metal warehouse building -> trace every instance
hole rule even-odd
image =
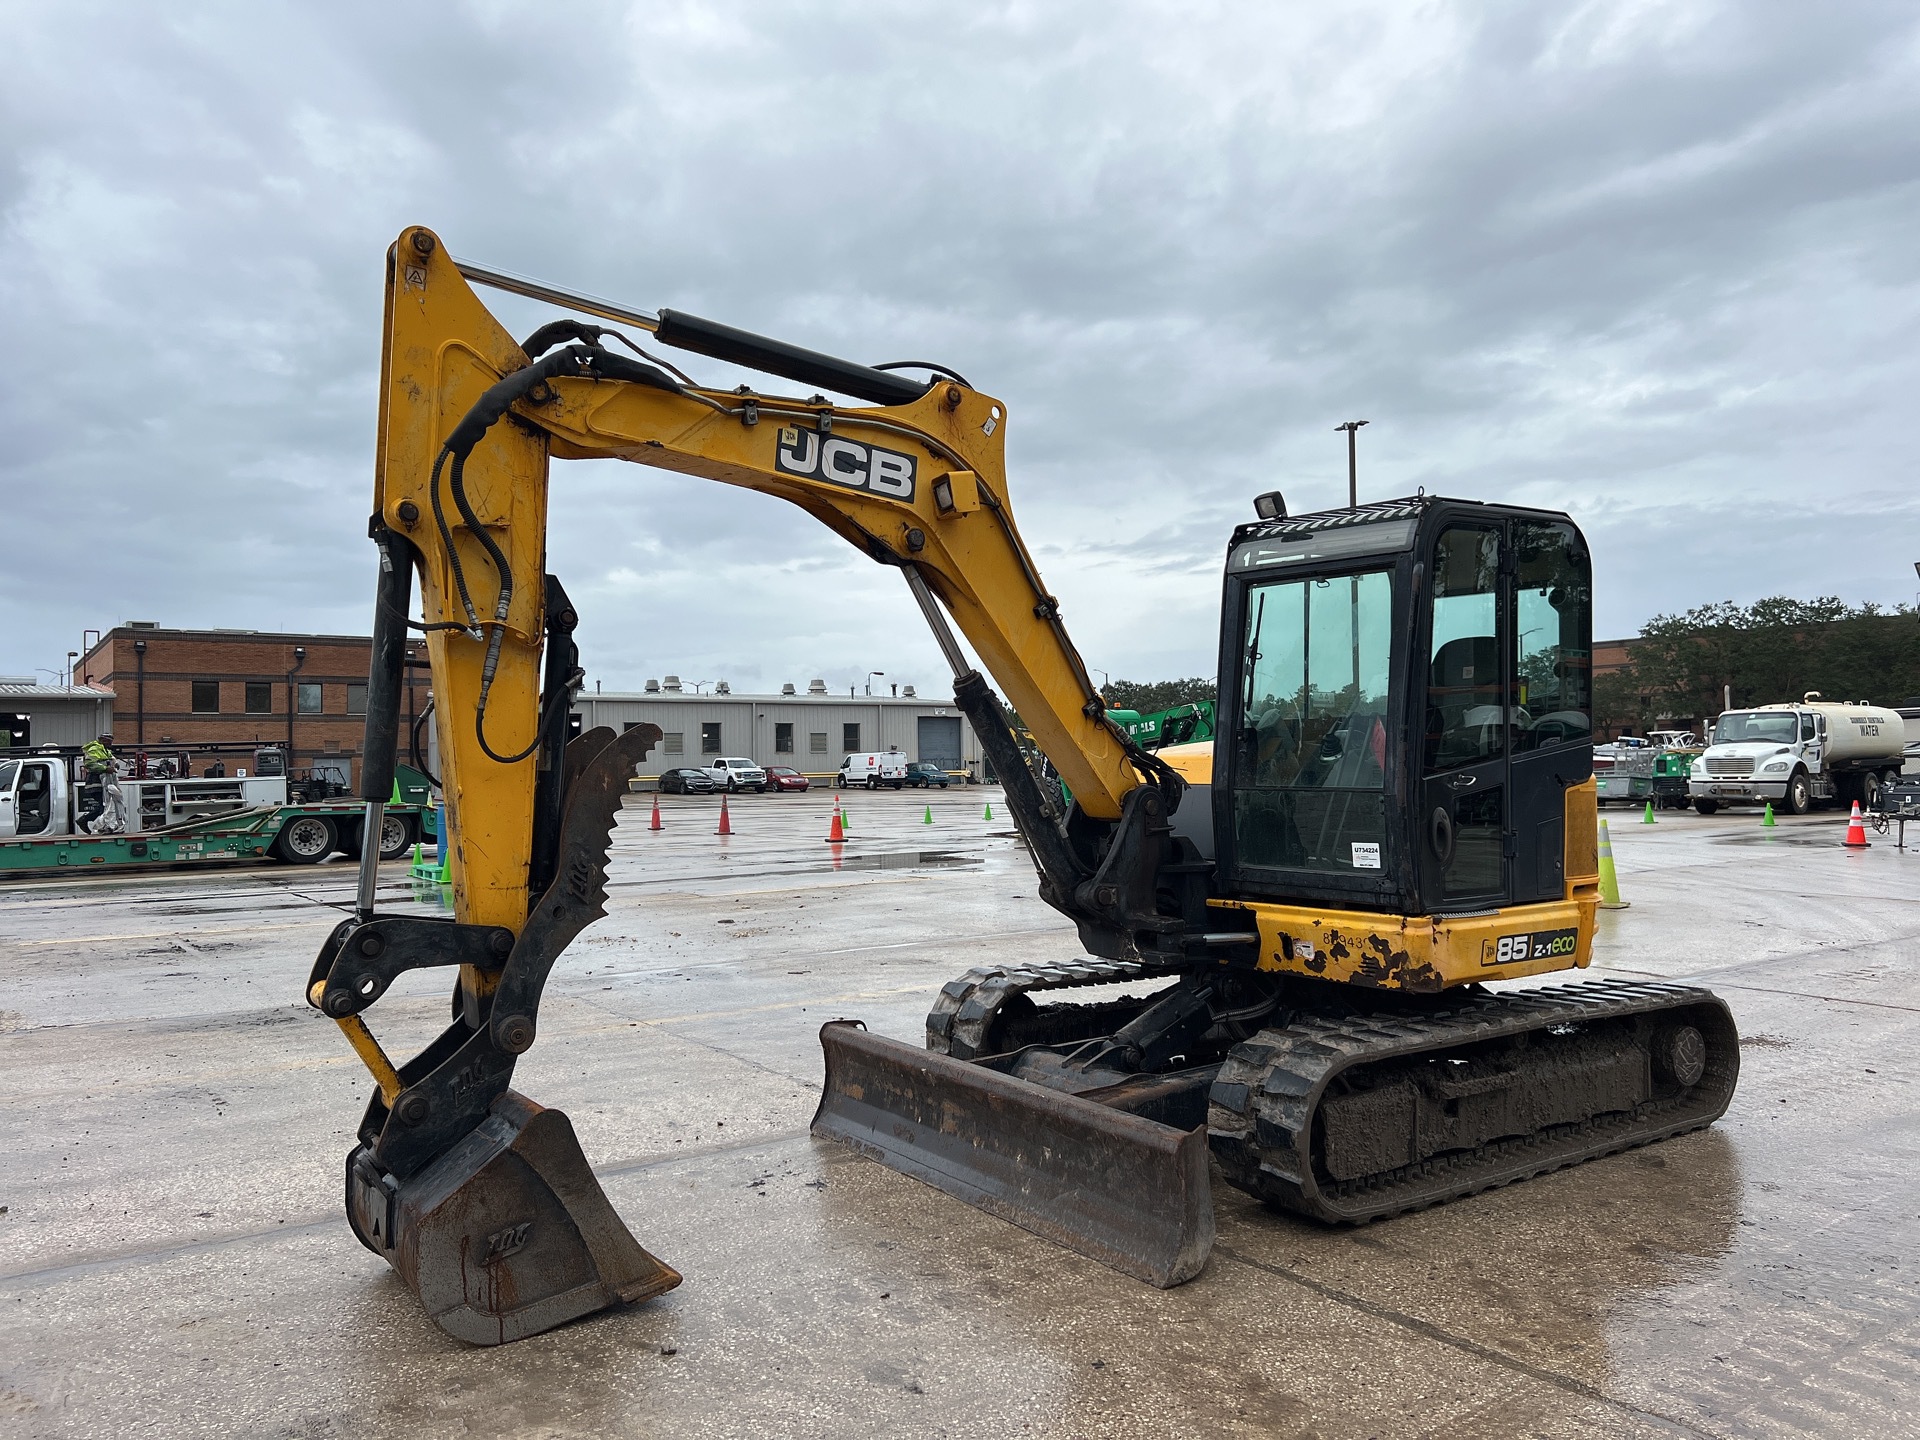
[[[848,752],[899,749],[911,760],[928,761],[956,774],[982,774],[980,748],[969,724],[950,700],[943,703],[915,696],[911,686],[900,696],[839,697],[829,694],[823,681],[814,680],[803,694],[789,683],[779,695],[689,694],[670,676],[638,693],[582,694],[573,707],[583,729],[606,725],[617,732],[644,722],[660,726],[664,742],[637,768],[640,776],[655,776],[669,768],[702,765],[715,756],[744,756],[760,764],[784,764],[810,776],[831,778]]]
[[[113,730],[114,692],[109,689],[90,686],[36,685],[33,677],[0,676],[0,746],[79,746]]]

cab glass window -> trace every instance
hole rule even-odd
[[[1344,871],[1381,869],[1391,641],[1391,572],[1383,569],[1347,576],[1278,582],[1254,587],[1248,593],[1240,741],[1234,804],[1240,861],[1246,865]]]
[[[1425,730],[1425,770],[1430,773],[1499,758],[1506,750],[1508,727],[1518,718],[1503,700],[1498,634],[1499,531],[1490,529],[1456,528],[1445,531],[1436,543],[1433,570],[1432,627]]]
[[[1586,743],[1590,738],[1590,680],[1591,581],[1588,556],[1569,525],[1518,523],[1513,527],[1516,558],[1516,679],[1515,748],[1520,751],[1540,750],[1564,743]]]

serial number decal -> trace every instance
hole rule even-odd
[[[799,427],[782,427],[775,458],[777,471],[795,476],[821,479],[853,489],[862,489],[891,498],[911,502],[914,497],[916,466],[912,456]]]
[[[1536,960],[1573,957],[1577,951],[1578,929],[1568,928],[1504,936],[1483,941],[1483,966],[1494,966]]]

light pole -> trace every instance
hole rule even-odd
[[[865,694],[870,697],[872,695],[871,684],[871,679],[884,677],[885,672],[873,671],[875,672],[868,672],[866,677]]]
[[[80,652],[70,650],[67,654],[67,671],[66,684],[68,688],[72,688],[75,663],[79,657]]]
[[[296,645],[293,649],[293,662],[286,675],[288,703],[287,722],[287,754],[283,772],[291,782],[294,767],[295,715],[297,708],[297,690],[296,677],[304,665],[307,655],[306,648]]]
[[[137,677],[136,682],[136,745],[144,745],[144,668],[148,642],[144,639],[136,639],[133,644],[136,660]]]
[[[1349,467],[1349,508],[1357,507],[1357,465],[1355,437],[1358,429],[1368,424],[1368,420],[1352,420],[1336,426],[1336,432],[1344,431],[1347,436],[1347,443]]]

